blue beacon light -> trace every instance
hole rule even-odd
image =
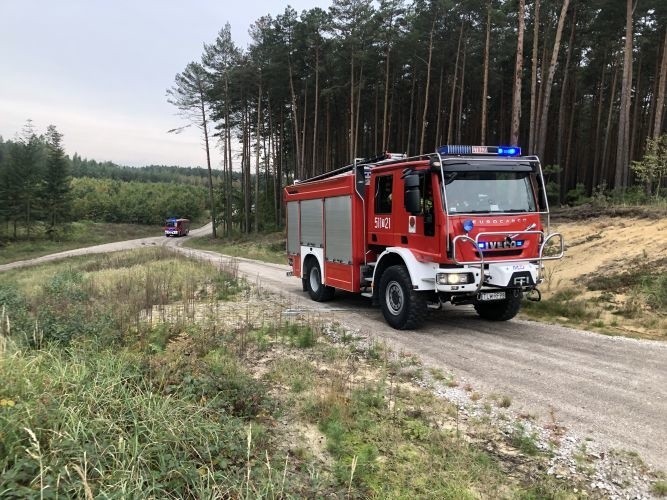
[[[463,229],[468,233],[473,229],[474,225],[473,221],[469,219],[468,219],[463,222]]]
[[[499,146],[497,149],[498,155],[507,156],[519,156],[521,153],[521,148],[517,147],[513,147]]]
[[[517,146],[486,146],[478,145],[474,146],[466,145],[443,145],[438,148],[438,153],[442,155],[482,155],[513,156],[521,156],[521,148]]]

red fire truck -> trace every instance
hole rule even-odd
[[[180,236],[187,236],[189,233],[190,224],[190,220],[185,218],[180,218],[172,217],[165,220],[164,232],[166,237],[173,236],[179,237]]]
[[[336,289],[360,293],[380,305],[387,323],[397,329],[416,329],[426,318],[428,310],[441,307],[443,303],[472,304],[480,317],[498,321],[510,320],[519,312],[522,297],[539,301],[537,286],[542,280],[544,261],[563,257],[562,235],[549,232],[549,209],[540,161],[534,156],[522,156],[519,147],[446,145],[431,154],[414,157],[386,153],[375,158],[356,161],[351,165],[287,186],[284,191],[287,216],[287,256],[292,269],[288,274],[301,278],[303,288],[315,302],[332,299]]]

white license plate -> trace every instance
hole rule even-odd
[[[502,300],[506,298],[506,294],[503,290],[498,292],[483,292],[479,294],[478,299],[478,300],[483,301],[485,301]]]

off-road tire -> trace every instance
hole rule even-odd
[[[520,310],[523,293],[519,290],[507,290],[507,297],[503,300],[495,302],[475,302],[474,307],[477,313],[481,318],[492,321],[506,321],[515,317]]]
[[[386,269],[382,275],[380,281],[379,298],[384,318],[391,327],[401,330],[418,328],[425,321],[428,311],[426,298],[424,294],[414,290],[408,271],[403,265],[395,265]]]
[[[335,290],[333,287],[327,286],[322,283],[322,275],[319,263],[312,258],[307,265],[305,279],[306,288],[312,300],[319,302],[323,302],[331,300],[335,294]]]

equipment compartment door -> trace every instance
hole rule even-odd
[[[299,227],[299,201],[293,201],[291,202],[287,202],[287,253],[292,255],[299,254],[300,250]]]
[[[303,246],[323,248],[323,199],[315,199],[313,200],[305,200],[301,201],[301,245]]]
[[[350,291],[354,290],[353,282],[352,229],[352,200],[351,195],[325,198],[325,272],[325,284]]]

